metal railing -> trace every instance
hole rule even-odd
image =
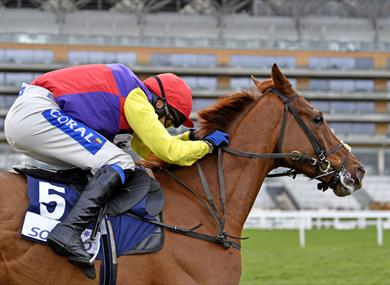
[[[383,229],[390,229],[390,211],[353,211],[349,212],[333,211],[329,212],[319,211],[268,211],[252,210],[247,219],[245,225],[246,228],[264,229],[270,230],[283,229],[295,229],[299,230],[299,243],[301,247],[306,247],[306,242],[305,231],[313,229],[320,229],[329,228],[341,230],[350,229],[364,229],[371,226],[375,226],[377,230],[377,245],[382,246],[384,242],[383,235]]]

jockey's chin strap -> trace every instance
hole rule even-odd
[[[196,163],[200,180],[207,200],[207,204],[204,199],[172,172],[165,168],[160,169],[176,181],[199,200],[212,218],[218,226],[218,234],[211,235],[195,232],[201,225],[188,229],[184,229],[173,226],[162,225],[172,231],[196,238],[219,244],[226,248],[232,247],[240,250],[240,244],[231,240],[233,239],[247,239],[230,235],[224,230],[226,222],[225,215],[225,205],[226,201],[225,194],[225,184],[222,163],[222,153],[223,151],[235,156],[250,158],[266,158],[279,160],[282,159],[291,159],[293,162],[293,166],[306,163],[311,165],[319,170],[320,174],[310,179],[318,179],[329,175],[333,175],[329,183],[322,182],[317,186],[319,190],[325,191],[330,187],[334,187],[339,183],[341,175],[344,170],[350,154],[350,147],[342,142],[331,149],[327,152],[315,135],[308,127],[297,111],[291,104],[298,96],[289,97],[285,96],[279,89],[273,88],[268,89],[279,97],[285,106],[279,138],[277,144],[275,153],[256,153],[237,150],[226,146],[218,149],[218,172],[219,190],[220,208],[218,209],[216,205],[207,183],[206,177],[199,162]],[[304,153],[295,150],[289,153],[285,153],[277,152],[281,150],[287,125],[287,118],[290,111],[312,145],[316,157],[311,157]],[[344,147],[349,150],[338,169],[331,164],[327,157]],[[268,177],[291,176],[294,178],[301,173],[292,167],[287,171],[282,173],[266,175]]]

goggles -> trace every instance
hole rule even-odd
[[[185,122],[186,118],[183,114],[176,110],[175,108],[168,106],[163,86],[161,81],[159,77],[158,76],[154,76],[159,86],[161,94],[161,99],[163,104],[163,108],[157,109],[159,108],[155,108],[159,118],[166,116],[166,119],[164,125],[165,127],[169,127],[169,126],[168,122],[176,128],[177,128]],[[153,99],[155,107],[155,102],[159,99],[160,99],[157,95],[152,92],[153,97],[158,97]]]

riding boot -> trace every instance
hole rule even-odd
[[[96,221],[100,208],[103,207],[115,189],[119,190],[122,184],[121,178],[117,171],[113,168],[109,166],[104,166],[93,176],[80,196],[77,202],[63,222],[55,226],[47,238],[48,245],[58,254],[68,256],[70,261],[81,266],[86,266],[91,265],[91,260],[92,256],[87,252],[81,239],[81,234],[89,223]]]

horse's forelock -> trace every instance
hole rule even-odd
[[[261,81],[258,81],[256,85],[256,87],[261,93],[265,93],[269,88],[274,87],[274,86],[273,82],[271,78]]]
[[[199,118],[201,127],[198,134],[202,137],[213,131],[218,129],[227,133],[231,125],[238,115],[242,113],[250,104],[256,100],[256,96],[250,91],[243,90],[243,91],[235,93],[229,96],[223,97],[217,100],[217,102],[210,107],[206,109],[199,112]]]

